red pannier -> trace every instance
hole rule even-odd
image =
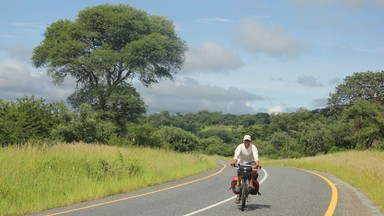
[[[254,185],[255,189],[249,191],[249,195],[250,194],[254,195],[259,194],[259,186],[260,186],[258,181],[256,180],[258,179],[254,179],[253,182],[253,187]],[[234,176],[231,181],[231,188],[233,192],[233,193],[237,194],[241,192],[242,191],[236,192],[235,187],[235,186],[237,183],[238,176]]]

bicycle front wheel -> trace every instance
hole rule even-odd
[[[248,181],[243,178],[242,181],[242,186],[241,201],[241,211],[244,211],[246,201],[247,197],[246,198],[248,191]]]

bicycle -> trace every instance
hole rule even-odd
[[[237,173],[238,176],[241,176],[241,193],[239,194],[240,198],[241,206],[241,211],[244,211],[246,201],[249,201],[249,196],[248,198],[249,192],[249,188],[248,190],[249,184],[250,179],[251,181],[252,171],[252,166],[249,164],[239,164],[233,166],[238,168]]]

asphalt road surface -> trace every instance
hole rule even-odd
[[[384,216],[381,212],[363,195],[354,188],[332,176],[327,174],[286,167],[265,166],[259,173],[260,191],[262,195],[251,195],[244,211],[240,211],[240,206],[234,203],[235,196],[230,189],[230,180],[235,175],[236,169],[230,167],[228,162],[220,162],[216,168],[207,172],[188,178],[123,194],[112,196],[106,198],[41,212],[32,216],[51,215],[102,216],[121,216],[125,215],[136,216],[181,216],[198,215],[202,216],[249,215],[281,215],[288,216],[345,215]]]

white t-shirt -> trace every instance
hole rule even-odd
[[[258,155],[258,151],[255,145],[251,144],[250,144],[248,148],[245,148],[245,147],[244,143],[240,144],[239,144],[235,151],[234,159],[237,159],[240,164],[246,163],[248,162],[257,161],[259,160]]]

